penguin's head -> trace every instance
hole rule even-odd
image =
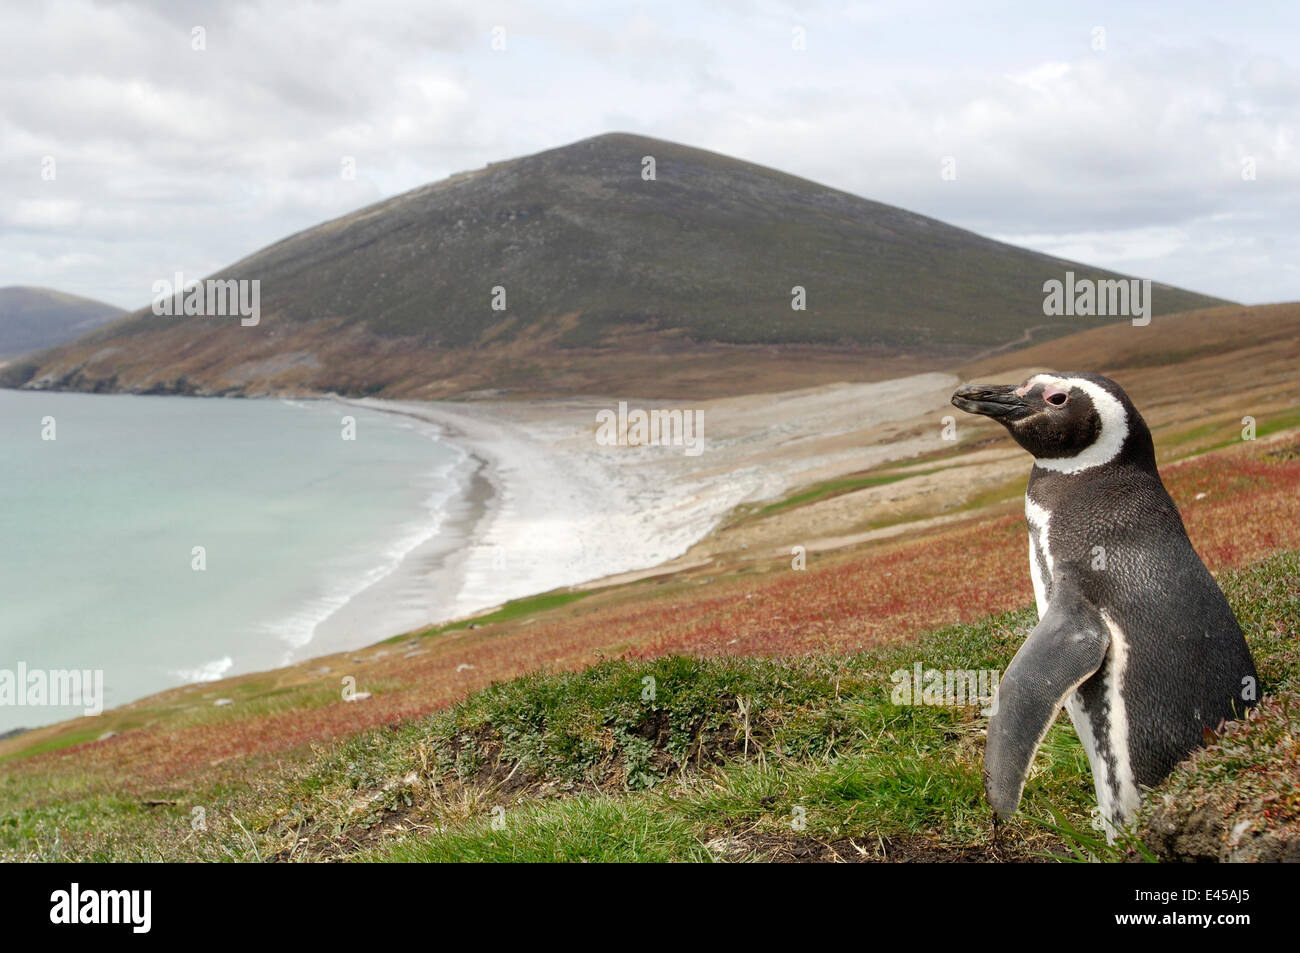
[[[954,392],[951,402],[961,410],[999,420],[1022,447],[1034,455],[1037,465],[1069,474],[1132,456],[1155,462],[1150,433],[1135,406],[1117,383],[1100,375],[1073,372],[1035,374],[1018,385],[967,385]]]

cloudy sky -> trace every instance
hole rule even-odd
[[[54,0],[33,4],[0,0],[0,284],[45,285],[134,308],[148,303],[153,282],[179,271],[197,278],[302,228],[452,173],[615,130],[661,137],[741,157],[1032,248],[1250,303],[1300,299],[1300,4],[1152,3],[1135,12],[1131,3],[784,3],[768,2],[515,3],[508,0],[365,0],[198,3],[191,0]],[[355,160],[355,179],[341,174],[345,156]],[[948,156],[956,178],[940,175]]]

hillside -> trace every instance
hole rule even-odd
[[[897,614],[874,626],[889,605],[868,589],[882,567],[910,582],[937,576],[931,595],[962,574],[971,546],[989,542],[1023,560],[1023,526],[978,521],[957,549],[933,538],[896,550],[810,564],[806,580],[777,566],[725,577],[702,595],[689,578],[589,595],[574,608],[529,600],[478,628],[413,633],[384,645],[283,670],[175,691],[0,746],[0,858],[7,861],[634,860],[992,861],[1041,859],[1089,850],[1115,860],[1088,830],[1094,791],[1082,748],[1065,715],[1058,718],[1038,754],[1021,813],[995,829],[982,795],[983,724],[974,706],[897,704],[892,673],[926,668],[1003,671],[1035,619],[1026,592],[992,593],[958,614],[970,619],[927,632]],[[1254,547],[1234,572],[1212,559],[1258,662],[1264,699],[1257,715],[1184,764],[1150,798],[1139,837],[1165,860],[1294,860],[1300,821],[1296,798],[1296,693],[1300,678],[1293,637],[1300,614],[1300,551],[1282,551],[1262,560]],[[1259,456],[1284,484],[1266,493],[1294,516],[1296,463],[1273,454],[1207,461],[1210,470],[1231,471]],[[1263,549],[1295,544],[1296,534],[1264,540],[1269,522],[1245,497],[1226,506]],[[373,697],[351,705],[338,697],[338,672],[352,673]],[[1188,500],[1203,474],[1189,474],[1176,496]]]
[[[113,305],[45,288],[12,286],[0,288],[0,358],[46,348],[67,342],[127,313]]]
[[[847,375],[856,380],[907,373],[922,359],[958,360],[1018,342],[1069,334],[1103,318],[1044,318],[1042,283],[1072,270],[1082,279],[1116,275],[1009,246],[925,217],[718,154],[633,135],[611,134],[450,177],[292,236],[226,268],[217,277],[261,281],[261,320],[246,328],[235,318],[157,316],[147,311],[9,370],[3,384],[60,389],[198,393],[338,392],[431,398],[494,389],[521,395],[590,392],[632,385],[644,396],[731,392],[796,386]],[[1160,314],[1223,303],[1191,292],[1154,284],[1154,312]],[[792,287],[806,290],[806,311],[791,310]],[[654,181],[642,179],[644,156],[656,159]],[[492,310],[495,287],[505,289],[505,310]]]

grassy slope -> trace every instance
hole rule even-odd
[[[1021,813],[994,836],[981,785],[982,721],[971,708],[903,707],[891,703],[889,672],[913,667],[1004,669],[1035,617],[1020,610],[976,624],[950,627],[904,648],[852,656],[812,656],[789,661],[664,659],[639,663],[610,663],[577,675],[524,679],[471,698],[425,727],[422,740],[443,757],[433,773],[413,772],[409,805],[387,805],[410,829],[392,832],[358,856],[383,860],[758,859],[806,854],[880,860],[892,854],[971,859],[1026,859],[1070,845],[1035,821],[1065,821],[1084,829],[1094,796],[1085,758],[1067,718],[1059,717],[1038,755]],[[1294,698],[1300,675],[1293,635],[1300,623],[1300,554],[1289,552],[1227,578],[1227,593],[1246,623],[1266,691]],[[1214,797],[1251,802],[1232,787],[1246,771],[1271,781],[1272,824],[1300,835],[1300,810],[1294,786],[1300,708],[1281,718],[1275,706],[1248,727],[1268,737],[1254,745],[1223,746],[1202,755],[1194,776],[1214,775]],[[492,818],[455,816],[436,810],[430,821],[447,827],[444,836],[426,836],[417,825],[416,798],[447,777],[484,805],[511,805]],[[1184,771],[1166,786],[1178,798],[1205,790],[1189,783]],[[648,675],[655,678],[659,693],[652,703],[639,694]],[[642,787],[656,780],[653,790],[612,799],[608,791]],[[525,777],[516,793],[495,782],[510,774]],[[474,761],[458,742],[475,737]],[[572,795],[556,796],[555,783],[571,785]],[[607,836],[612,831],[641,831],[642,837]]]
[[[939,630],[908,645],[848,655],[814,654],[784,659],[667,657],[603,662],[579,672],[537,673],[495,685],[440,713],[360,734],[239,782],[198,780],[152,806],[125,794],[66,799],[39,774],[5,780],[5,803],[28,802],[0,820],[0,841],[9,857],[68,858],[458,860],[1029,859],[1067,853],[1071,843],[1036,821],[1060,819],[1086,830],[1093,796],[1086,760],[1065,716],[1051,729],[1036,762],[1021,813],[994,835],[981,789],[982,721],[975,708],[893,705],[890,674],[919,662],[928,668],[1003,669],[1035,618],[1025,609]],[[1225,589],[1248,634],[1267,694],[1294,694],[1300,683],[1294,634],[1300,626],[1300,552],[1278,555],[1224,577]],[[1242,752],[1202,755],[1198,775],[1214,772],[1236,792]],[[1275,763],[1294,762],[1300,706],[1289,713],[1290,747],[1279,741],[1276,716],[1270,736]],[[1271,826],[1297,828],[1300,808],[1293,800],[1271,802]],[[194,807],[206,809],[206,830],[193,830]],[[1166,787],[1186,797],[1187,779],[1177,775]]]

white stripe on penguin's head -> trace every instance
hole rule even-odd
[[[1128,415],[1121,401],[1097,383],[1081,378],[1061,378],[1050,375],[1036,375],[1027,383],[1058,387],[1065,390],[1076,388],[1089,396],[1099,419],[1100,432],[1089,446],[1074,456],[1057,458],[1036,458],[1036,464],[1046,469],[1068,474],[1075,473],[1111,462],[1118,456],[1129,434]]]

